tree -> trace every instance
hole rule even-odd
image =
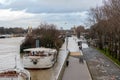
[[[94,8],[90,10],[90,20],[93,24],[93,26],[91,28],[92,34],[90,35],[94,38],[97,38],[99,40],[99,44],[97,44],[100,48],[104,48],[105,44],[106,43],[107,43],[108,49],[110,53],[111,56],[116,58],[119,59],[120,62],[120,34],[119,36],[120,32],[120,15],[119,17],[120,13],[120,1],[118,0],[107,0],[109,1],[104,1],[104,5],[103,6]]]
[[[51,24],[40,24],[38,27],[38,28],[32,30],[32,33],[28,35],[27,36],[24,43],[22,45],[23,47],[27,47],[28,48],[27,46],[31,47],[35,47],[35,43],[36,39],[39,40],[40,44],[39,42],[40,47],[43,46],[41,47],[52,48],[56,48],[58,51],[61,46],[63,42],[62,41],[60,38],[58,38],[60,34],[59,30],[57,30],[55,25]]]
[[[85,32],[84,26],[80,26],[82,25],[78,26],[76,30],[77,36],[79,39],[81,34],[81,33]]]

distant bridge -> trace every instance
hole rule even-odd
[[[13,37],[13,35],[9,35],[7,34],[5,35],[0,35],[0,38],[8,38]]]

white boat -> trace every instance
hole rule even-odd
[[[0,72],[0,80],[30,80],[30,75],[29,77],[30,73],[29,75],[28,71],[23,70],[25,71],[21,70],[18,70],[12,69],[10,70],[6,70],[2,72]],[[28,73],[28,74],[27,75],[27,73]]]
[[[19,56],[12,54],[9,54],[5,55],[0,55],[0,80],[30,80],[30,73],[22,67],[20,63],[20,59]]]
[[[56,61],[57,59],[57,50],[56,49],[46,48],[41,47],[39,48],[34,48],[24,49],[25,54],[24,54],[23,58],[23,62],[24,68],[33,69],[48,68],[52,67]]]

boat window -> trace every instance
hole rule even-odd
[[[9,71],[7,72],[0,73],[1,78],[2,77],[6,77],[4,76],[9,77],[15,77],[16,75],[16,78],[19,74],[15,72],[17,71]]]
[[[34,50],[32,53],[33,57],[35,54]]]
[[[37,53],[33,51],[34,52],[30,52],[29,55],[32,56],[36,56]]]
[[[30,52],[25,55],[31,56],[33,54]]]
[[[51,56],[53,54],[49,53],[48,56]]]
[[[25,57],[29,56],[29,54],[24,54]]]
[[[40,56],[48,56],[45,54],[40,54]]]

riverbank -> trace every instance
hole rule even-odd
[[[115,63],[120,69],[120,61],[117,61],[119,60],[111,56],[109,52],[107,50],[105,51],[106,50],[102,50],[98,48],[96,49],[99,51],[109,59],[112,61],[114,62],[112,63]]]
[[[119,77],[120,73],[120,68],[119,68],[110,60],[104,55],[99,51],[94,48],[90,47],[91,48],[83,49],[83,52],[85,56],[85,58],[89,67],[89,70],[92,76],[93,80],[113,80],[114,77],[114,80],[120,80],[120,75]]]

